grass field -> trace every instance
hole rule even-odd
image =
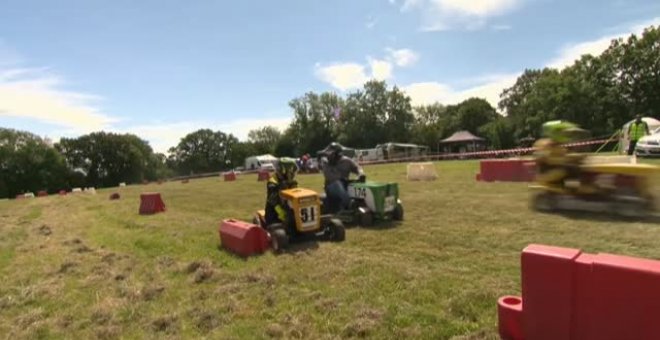
[[[527,184],[474,182],[478,162],[444,162],[435,164],[441,178],[434,182],[406,182],[404,164],[373,166],[365,168],[371,180],[399,181],[406,213],[405,222],[377,227],[348,229],[345,243],[307,243],[283,255],[268,254],[243,260],[218,249],[218,221],[229,217],[249,219],[265,200],[265,185],[252,174],[227,183],[218,178],[192,180],[187,184],[176,182],[99,190],[97,195],[54,196],[20,201],[0,201],[0,333],[9,338],[178,338],[247,339],[272,337],[316,339],[354,337],[380,338],[475,339],[496,339],[496,299],[503,294],[519,294],[519,253],[527,244],[536,243],[579,248],[589,252],[606,252],[660,259],[660,224],[651,220],[633,222],[591,215],[546,215],[529,211]],[[163,195],[168,212],[151,216],[138,216],[139,192],[158,191]],[[322,178],[318,175],[299,176],[300,185],[320,190]],[[109,193],[120,190],[122,197],[120,201],[108,201]]]

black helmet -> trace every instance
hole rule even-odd
[[[339,143],[333,142],[327,147],[326,148],[326,153],[331,154],[340,155],[343,153],[343,149],[344,149]]]

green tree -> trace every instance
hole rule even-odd
[[[304,153],[311,153],[321,149],[336,139],[337,124],[335,114],[336,110],[342,110],[343,105],[343,101],[341,97],[333,93],[326,92],[319,94],[312,92],[308,92],[304,96],[290,100],[289,105],[293,111],[294,116],[293,121],[285,133],[287,140],[283,141],[278,151],[284,151],[291,156],[298,156]],[[290,147],[292,143],[294,147],[292,151]]]
[[[274,153],[277,144],[281,138],[282,134],[277,128],[270,126],[266,126],[261,128],[249,131],[248,136],[248,142],[251,143],[255,153],[260,154],[270,154]]]
[[[68,186],[69,173],[64,158],[50,145],[38,136],[31,133],[12,129],[0,128],[0,198],[13,197],[19,193],[46,190],[52,193],[57,190],[62,189]]]
[[[339,138],[342,143],[353,147],[370,148],[380,143],[389,142],[409,142],[412,137],[412,129],[415,124],[415,118],[412,108],[410,98],[396,86],[389,90],[385,81],[368,81],[362,89],[349,94],[346,101],[340,120],[340,131]]]
[[[156,180],[160,169],[162,175],[164,164],[160,158],[154,154],[152,149],[147,142],[132,134],[121,134],[102,132],[96,132],[76,138],[62,138],[56,147],[62,154],[71,168],[85,173],[85,185],[97,187],[115,186],[121,182],[139,183],[143,180]]]
[[[177,146],[170,148],[169,164],[175,168],[179,174],[186,175],[196,173],[212,172],[229,169],[232,165],[232,161],[231,157],[232,147],[238,143],[238,139],[230,134],[228,135],[220,131],[213,131],[209,129],[201,129],[184,136]]]

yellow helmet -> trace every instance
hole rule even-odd
[[[276,167],[276,172],[279,178],[284,179],[290,181],[294,179],[298,169],[297,165],[294,158],[283,157],[278,159]]]

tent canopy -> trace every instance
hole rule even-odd
[[[440,143],[455,143],[478,142],[483,142],[486,140],[482,138],[474,135],[468,131],[458,131],[449,137],[440,141]]]

